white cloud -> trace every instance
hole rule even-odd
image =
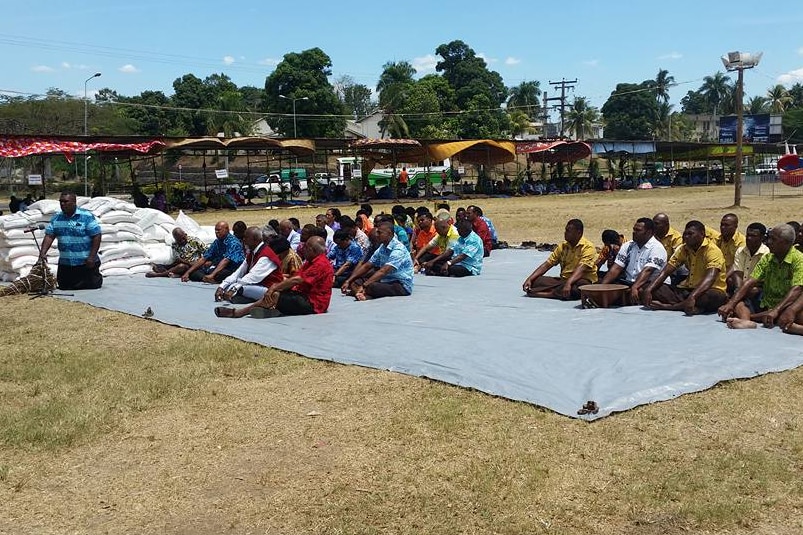
[[[70,69],[71,67],[70,63],[66,62],[62,62],[61,65],[62,68],[65,69]]]
[[[228,55],[223,57],[223,63],[226,65],[230,65],[234,63],[235,63],[235,58],[232,56]]]
[[[803,47],[802,47],[797,50],[797,51],[799,55],[803,55]]]
[[[273,58],[266,58],[261,60],[260,61],[259,59],[258,64],[262,65],[271,66],[277,66],[279,63],[281,61]]]
[[[785,85],[792,85],[796,83],[803,83],[803,68],[790,71],[781,75],[777,78],[778,83]]]
[[[54,68],[44,65],[36,65],[31,68],[32,72],[47,73],[54,72]]]
[[[435,72],[436,66],[438,62],[438,58],[431,54],[425,56],[414,58],[411,65],[415,68],[417,73],[431,73]]]
[[[499,61],[495,58],[491,58],[489,57],[484,53],[478,53],[477,56],[478,57],[482,59],[488,64],[496,63]]]
[[[599,64],[599,60],[595,59],[591,59],[593,60],[587,60],[582,63],[584,64],[591,67],[597,67]]]
[[[682,58],[683,56],[679,53],[674,51],[660,56],[659,55],[658,59],[663,60],[677,60]]]
[[[118,70],[123,73],[135,73],[140,72],[138,68],[131,64],[128,64],[121,66]]]
[[[505,64],[510,66],[519,64],[521,61],[520,59],[512,57],[508,57],[505,61]]]

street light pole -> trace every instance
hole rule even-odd
[[[290,97],[284,96],[286,95],[278,94],[279,98],[293,101],[292,102],[292,109],[294,132],[294,138],[297,138],[297,132],[296,111],[296,101],[301,100],[309,100],[308,96],[296,98]]]
[[[85,80],[84,89],[84,136],[88,136],[88,102],[87,85],[89,81],[97,77],[101,76],[101,72],[97,72]],[[88,167],[88,158],[85,151],[84,173],[85,191],[85,196],[88,196],[88,175],[87,171]]]
[[[741,206],[742,184],[743,132],[743,71],[754,67],[758,65],[761,59],[763,53],[752,54],[748,53],[732,52],[720,57],[727,71],[737,71],[736,100],[737,121],[736,142],[736,158],[734,174],[734,206]]]

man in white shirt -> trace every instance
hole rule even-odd
[[[283,280],[283,276],[280,267],[281,261],[278,257],[262,239],[262,230],[258,227],[249,227],[245,232],[243,243],[246,250],[245,259],[235,271],[221,282],[215,293],[215,301],[225,300],[237,304],[254,302],[262,298],[269,287]]]
[[[301,236],[299,232],[295,230],[295,228],[292,221],[286,219],[279,223],[279,234],[286,238],[290,244],[291,249],[296,252],[300,243]]]
[[[727,275],[726,280],[729,288],[734,295],[742,285],[752,274],[754,269],[761,257],[770,252],[769,248],[763,242],[767,232],[765,225],[756,222],[748,225],[745,235],[746,245],[738,248],[735,255],[734,263]],[[760,288],[756,286],[747,298],[752,301],[757,310],[760,297]]]
[[[638,219],[633,227],[632,240],[625,243],[621,246],[613,265],[601,282],[604,284],[613,283],[625,284],[631,287],[628,296],[628,304],[636,305],[641,302],[640,293],[648,287],[650,282],[656,278],[666,264],[667,260],[667,252],[663,245],[654,236],[654,223],[652,219],[644,217]]]

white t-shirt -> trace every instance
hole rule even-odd
[[[666,250],[663,246],[655,237],[651,237],[640,249],[635,241],[628,241],[621,246],[614,263],[624,268],[621,277],[631,283],[635,282],[641,272],[646,268],[655,268],[649,280],[654,280],[666,264],[667,260],[667,255]]]

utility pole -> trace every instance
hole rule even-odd
[[[560,86],[561,92],[560,97],[554,97],[550,99],[544,99],[547,100],[560,100],[560,138],[564,138],[564,122],[566,102],[566,90],[571,89],[573,90],[575,86],[571,84],[576,84],[578,80],[566,80],[564,78],[559,82],[554,82],[550,81],[549,84],[555,86]]]

